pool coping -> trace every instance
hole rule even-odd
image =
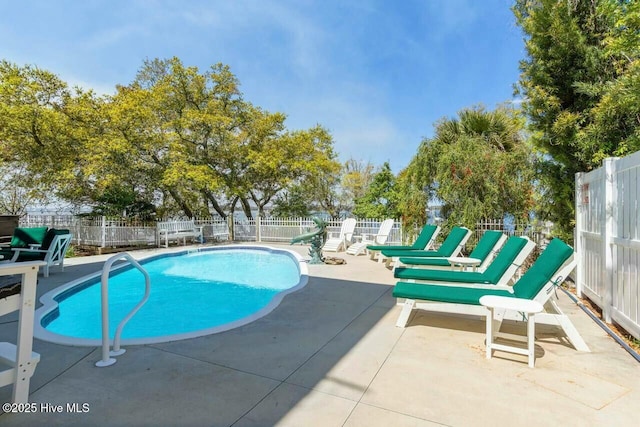
[[[297,291],[307,286],[309,275],[307,261],[299,254],[291,250],[261,245],[234,244],[209,247],[188,248],[182,251],[171,251],[152,255],[136,260],[142,265],[150,261],[161,258],[177,256],[197,252],[209,252],[223,250],[232,250],[247,249],[256,250],[287,255],[297,262],[300,278],[297,285],[277,293],[267,305],[249,316],[221,325],[196,331],[149,338],[133,338],[120,340],[122,345],[137,345],[152,344],[177,341],[205,336],[223,332],[243,326],[264,317],[278,307],[286,295]],[[58,302],[54,299],[62,294],[89,281],[99,279],[102,274],[102,269],[96,272],[79,278],[56,288],[46,293],[40,297],[41,306],[35,311],[34,332],[34,337],[44,341],[65,345],[88,347],[102,346],[102,339],[92,339],[71,337],[51,332],[42,326],[42,319],[58,308]],[[132,268],[130,263],[115,266],[111,271],[114,273],[120,270]]]

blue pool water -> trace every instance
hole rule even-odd
[[[276,296],[291,290],[301,283],[301,273],[298,260],[290,253],[259,249],[229,249],[186,253],[176,256],[162,256],[143,263],[151,278],[151,291],[149,300],[123,329],[122,339],[152,339],[160,336],[164,341],[198,335],[197,331],[214,332],[218,328],[238,322],[243,324],[253,320],[257,313],[268,308]],[[101,294],[100,276],[72,287],[52,297],[57,306],[42,315],[41,326],[50,333],[67,337],[92,340],[99,340],[101,336]],[[144,277],[136,268],[113,274],[109,281],[110,333],[112,338],[118,324],[144,296]]]

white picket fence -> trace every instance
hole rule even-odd
[[[20,227],[45,226],[59,228],[67,228],[74,234],[73,243],[79,245],[104,247],[156,246],[158,239],[158,231],[155,222],[141,222],[115,218],[100,217],[96,218],[83,218],[70,215],[28,215],[20,219]],[[316,228],[312,218],[262,218],[237,220],[214,217],[212,218],[194,218],[195,224],[203,227],[203,235],[206,241],[221,240],[287,243],[294,237]],[[354,234],[376,234],[382,220],[369,219],[359,219]],[[402,225],[396,221],[388,239],[388,244],[399,244],[403,242]],[[339,232],[342,223],[342,219],[329,219],[327,223],[327,231]]]
[[[576,174],[576,240],[575,245],[578,256],[577,281],[577,291],[580,296],[584,294],[602,309],[604,320],[609,323],[614,322],[621,326],[637,339],[640,338],[640,151],[623,158],[606,158],[602,167],[590,172]]]
[[[282,242],[288,242],[294,237],[309,232],[317,227],[312,218],[258,218],[253,219],[235,220],[231,226],[230,224],[232,240],[239,241]],[[378,219],[358,219],[354,233],[355,236],[363,234],[376,234],[381,224],[382,220]],[[402,226],[399,221],[395,221],[393,227],[387,240],[389,244],[401,244],[403,241]],[[339,233],[343,219],[327,219],[327,232]]]

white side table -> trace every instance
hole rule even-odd
[[[462,272],[468,267],[472,267],[473,271],[476,271],[478,266],[480,265],[482,261],[476,258],[460,257],[450,257],[446,260],[451,264],[452,268],[459,267]]]
[[[535,314],[543,311],[543,306],[537,301],[511,297],[487,295],[480,298],[479,302],[484,306],[488,308],[490,312],[486,319],[486,355],[487,359],[491,359],[493,350],[500,350],[528,356],[528,365],[533,369],[535,361],[535,349],[534,345],[535,337]],[[527,315],[527,349],[524,349],[509,345],[495,343],[495,339],[501,337],[507,337],[514,340],[514,336],[510,334],[501,334],[498,330],[494,330],[493,321],[495,309],[501,309],[517,311]]]

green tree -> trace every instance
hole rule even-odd
[[[640,4],[634,1],[599,0],[589,1],[541,0],[517,0],[513,10],[525,34],[526,59],[520,63],[521,75],[517,90],[524,98],[523,108],[529,119],[534,144],[549,155],[540,165],[540,181],[545,187],[546,202],[541,212],[556,223],[559,233],[568,238],[572,232],[574,213],[574,177],[576,172],[587,171],[600,165],[603,158],[610,156],[622,156],[640,148],[638,113],[640,109],[640,68],[638,64],[638,41],[640,30]]]
[[[396,179],[390,168],[389,162],[385,162],[379,171],[375,174],[371,183],[368,187],[363,195],[355,200],[355,206],[353,213],[356,217],[365,218],[398,218],[400,215],[398,203],[399,199],[398,190],[396,184]]]
[[[307,217],[311,214],[309,207],[309,200],[303,189],[298,185],[293,185],[289,189],[281,191],[275,198],[274,203],[274,207],[271,213],[276,217]]]
[[[53,199],[52,195],[47,192],[46,186],[40,184],[34,180],[31,174],[27,172],[21,164],[15,162],[9,163],[4,163],[0,160],[0,210],[1,214],[17,215],[21,216],[27,213],[27,208],[37,203],[45,204]]]
[[[502,108],[490,112],[478,107],[460,111],[457,118],[440,120],[436,125],[434,137],[423,141],[411,163],[400,175],[399,185],[401,196],[400,205],[408,223],[413,224],[425,219],[427,200],[438,198],[442,203],[442,212],[449,226],[460,224],[473,228],[482,219],[502,218],[506,215],[512,215],[518,218],[526,218],[533,207],[533,170],[530,149],[522,136],[523,121],[516,111]]]
[[[4,160],[22,169],[20,182],[28,182],[32,189],[48,189],[47,196],[84,202],[90,200],[96,179],[88,179],[85,174],[87,148],[96,143],[104,123],[99,116],[102,100],[90,91],[86,92],[79,89],[69,89],[66,83],[50,72],[31,66],[20,67],[3,60],[0,64],[0,141]]]
[[[338,169],[331,136],[321,125],[305,130],[290,131],[285,128],[285,114],[268,112],[243,100],[237,79],[226,65],[216,64],[202,74],[196,67],[185,67],[177,57],[166,60],[145,61],[132,84],[117,86],[116,95],[98,98],[90,91],[71,90],[54,74],[32,67],[20,67],[4,62],[0,63],[0,135],[5,161],[21,163],[35,180],[55,188],[60,198],[93,206],[100,212],[144,211],[157,204],[159,215],[209,215],[214,211],[225,217],[239,205],[250,218],[255,207],[261,215],[265,207],[281,190]]]
[[[363,197],[366,193],[373,181],[375,174],[375,166],[370,162],[358,161],[350,157],[342,166],[341,189],[341,203],[344,211],[352,211],[355,207],[355,201]]]

